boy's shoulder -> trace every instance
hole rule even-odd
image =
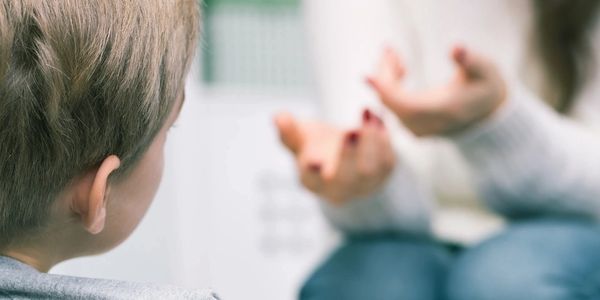
[[[40,298],[47,299],[185,299],[218,300],[217,296],[210,291],[189,290],[175,287],[111,280],[75,277],[41,273],[29,266],[8,257],[0,256],[0,298],[19,299],[36,299]]]

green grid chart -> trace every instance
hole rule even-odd
[[[309,84],[309,69],[306,39],[302,15],[297,0],[207,0],[204,5],[203,77],[207,84],[261,88],[288,88],[299,89],[306,88]]]
[[[253,6],[257,7],[261,6],[266,7],[272,7],[291,6],[296,7],[300,4],[298,0],[205,0],[204,2],[207,7],[212,7],[220,5],[232,5],[249,6]]]

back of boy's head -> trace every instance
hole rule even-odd
[[[197,41],[199,16],[196,0],[108,0],[88,1],[76,0],[38,1],[0,0],[0,247],[4,247],[18,236],[38,229],[44,225],[53,202],[73,179],[97,165],[108,155],[116,154],[123,162],[116,176],[123,176],[143,154],[165,121],[176,99],[183,96],[183,85]]]

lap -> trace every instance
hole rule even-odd
[[[446,272],[451,260],[449,254],[442,246],[430,241],[394,236],[376,236],[350,239],[330,256],[323,265],[316,270],[301,290],[300,300],[333,299],[417,299],[421,300],[434,299],[439,299]]]
[[[447,286],[450,299],[465,300],[471,299],[486,300],[502,299],[507,300],[526,300],[537,299],[541,300],[584,299],[600,299],[600,227],[595,224],[581,221],[563,220],[538,220],[515,224],[503,233],[467,251],[459,257],[449,276]]]

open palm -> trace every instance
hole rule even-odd
[[[367,109],[363,115],[363,122],[361,126],[353,130],[343,130],[321,122],[299,121],[289,114],[283,113],[276,116],[275,121],[283,143],[292,152],[295,157],[302,184],[311,191],[334,204],[339,205],[356,198],[366,197],[377,191],[383,184],[393,168],[395,163],[395,158],[388,134],[382,121]]]
[[[452,58],[457,66],[457,70],[453,78],[445,85],[420,91],[407,91],[402,84],[406,71],[397,54],[392,49],[387,49],[383,55],[377,73],[373,76],[368,77],[368,82],[376,91],[384,104],[394,112],[408,129],[418,136],[435,135],[445,135],[460,131],[486,118],[496,110],[506,98],[505,85],[495,66],[482,57],[469,53],[464,48],[458,47],[452,51]]]

